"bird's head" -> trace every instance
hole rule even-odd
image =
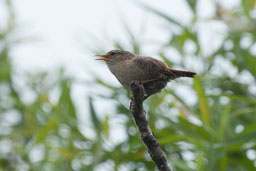
[[[107,53],[108,54],[102,55],[95,55],[102,58],[96,59],[97,60],[102,60],[106,61],[107,64],[114,64],[127,60],[129,60],[135,57],[135,54],[132,53],[127,51],[119,50],[112,50]]]

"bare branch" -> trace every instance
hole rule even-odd
[[[161,149],[159,144],[157,140],[154,136],[147,122],[143,107],[144,95],[144,87],[137,82],[135,80],[131,85],[132,94],[131,111],[133,115],[133,117],[140,132],[142,141],[144,142],[152,159],[155,163],[160,171],[171,171],[171,170],[168,165],[166,158],[162,150]]]

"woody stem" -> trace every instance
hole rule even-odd
[[[132,100],[131,111],[136,124],[139,130],[141,135],[141,139],[146,146],[150,155],[152,159],[155,163],[160,171],[171,171],[171,170],[168,165],[166,158],[157,140],[154,136],[147,122],[143,107],[144,95],[143,86],[134,80],[131,85],[132,95]]]

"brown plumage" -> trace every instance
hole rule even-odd
[[[167,84],[171,80],[182,77],[193,77],[197,74],[193,72],[177,70],[169,68],[166,64],[161,61],[154,58],[136,55],[127,51],[117,50],[113,50],[104,55],[96,55],[101,57],[103,57],[97,60],[103,60],[107,62],[108,67],[118,80],[125,88],[130,89],[131,81],[137,81],[143,85],[146,94],[145,99],[151,95],[161,91]]]

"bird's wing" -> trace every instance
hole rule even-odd
[[[166,75],[170,75],[171,73],[167,64],[166,64],[161,61],[151,57],[147,57],[139,56],[135,58],[134,57],[134,62],[137,67],[140,68],[142,68],[140,69],[146,73],[144,74],[149,74],[154,77],[159,77]]]
[[[161,61],[151,57],[144,57],[138,56],[140,57],[136,57],[134,60],[134,62],[135,62],[137,66],[145,68],[150,67],[148,68],[152,68],[158,70],[164,70],[169,67],[164,63]]]

